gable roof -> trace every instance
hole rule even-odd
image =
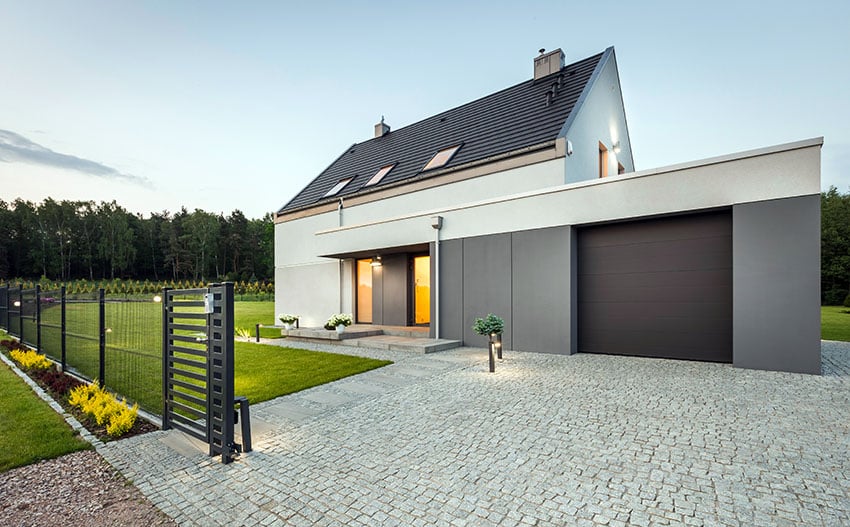
[[[461,148],[440,171],[556,139],[561,131],[602,57],[601,53],[566,66],[558,72],[536,80],[529,80],[374,138],[351,146],[280,210],[279,214],[335,201],[339,198],[362,194],[404,181],[428,177],[433,171],[422,172],[426,163],[440,150],[460,144]],[[363,187],[381,168],[395,163],[394,168],[376,185]],[[338,193],[325,197],[329,190],[346,178],[353,178]],[[560,78],[561,87],[548,105],[547,93]]]

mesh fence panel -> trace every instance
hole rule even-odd
[[[61,362],[61,290],[53,291],[42,291],[40,306],[41,312],[40,316],[41,320],[41,347],[40,351],[57,362]]]
[[[36,320],[37,300],[36,289],[25,289],[21,291],[20,310],[20,338],[26,344],[34,348],[37,348],[37,327]]]
[[[162,410],[162,318],[161,304],[148,300],[131,300],[113,297],[107,299],[105,307],[106,328],[105,383],[107,387],[124,396],[130,401],[139,403],[140,407],[152,413],[159,414]]]
[[[96,380],[98,376],[99,366],[99,304],[96,293],[85,293],[81,294],[67,295],[66,300],[66,360],[68,369],[91,381]]]
[[[9,321],[7,330],[9,334],[20,337],[21,326],[20,324],[21,320],[20,313],[21,300],[20,302],[21,288],[19,287],[9,288],[8,295],[8,321]]]
[[[4,329],[8,329],[8,293],[9,289],[8,286],[0,287],[0,328]]]

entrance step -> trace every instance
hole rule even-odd
[[[347,345],[354,345],[359,347],[426,354],[453,349],[462,346],[462,341],[445,339],[433,339],[417,337],[413,337],[389,335],[381,335],[359,338],[354,341],[346,341]]]
[[[383,334],[382,329],[373,329],[361,326],[356,329],[348,328],[341,334],[334,330],[326,330],[322,328],[304,328],[288,330],[282,330],[282,335],[292,338],[309,340],[334,341],[355,339]]]

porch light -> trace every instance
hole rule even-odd
[[[382,266],[381,255],[377,255],[371,259],[371,267],[380,267]]]

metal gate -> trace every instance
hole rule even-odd
[[[213,284],[209,288],[176,290],[168,289],[163,290],[163,429],[173,428],[209,443],[209,456],[222,455],[222,463],[229,463],[242,449],[234,440],[234,300],[232,283]]]

